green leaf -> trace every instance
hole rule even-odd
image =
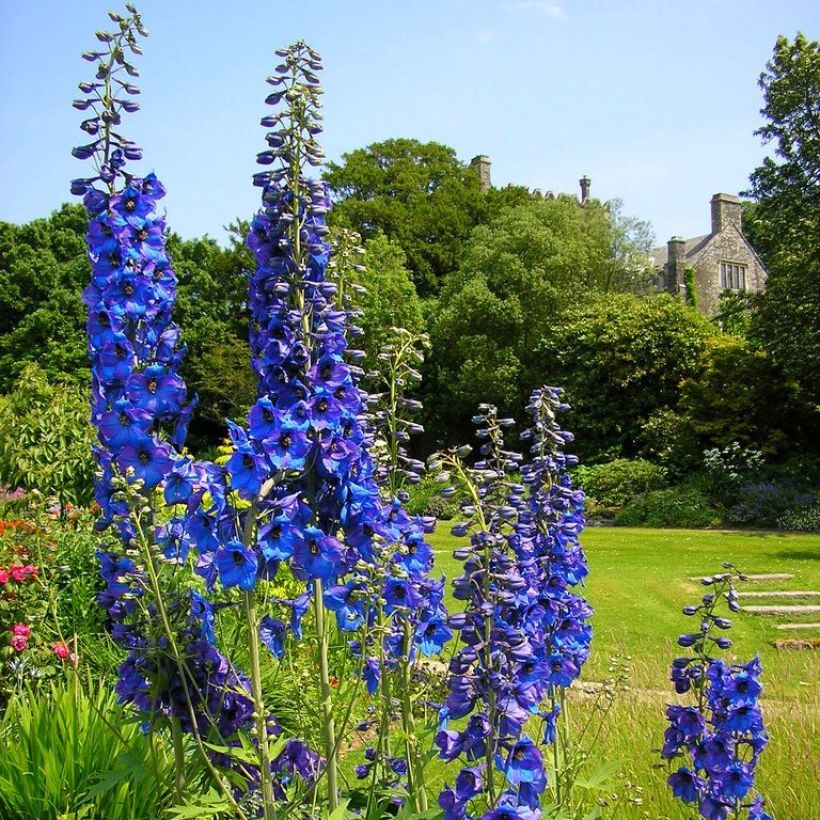
[[[588,776],[584,778],[579,778],[575,780],[575,785],[581,788],[592,790],[604,790],[613,776],[620,768],[622,764],[621,759],[604,763],[598,767]]]

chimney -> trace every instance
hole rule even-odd
[[[581,190],[581,204],[587,204],[590,198],[590,194],[591,180],[585,174],[579,181],[580,186]]]
[[[477,155],[471,160],[470,165],[478,173],[480,189],[483,193],[487,191],[492,187],[490,169],[491,163],[489,157],[485,155]]]
[[[664,289],[671,293],[680,293],[680,287],[685,283],[685,269],[686,265],[685,240],[679,236],[674,236],[667,242],[668,254],[667,263],[664,269]]]
[[[741,229],[741,219],[742,207],[741,200],[736,196],[725,193],[715,193],[711,200],[711,211],[712,235],[717,234],[733,225],[740,231]]]

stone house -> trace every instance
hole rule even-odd
[[[725,291],[756,293],[764,289],[767,275],[764,265],[742,233],[741,228],[742,203],[738,197],[724,193],[716,193],[711,200],[711,233],[689,239],[676,236],[671,238],[665,247],[656,248],[650,254],[658,272],[661,287],[668,292],[681,294],[685,298],[694,296],[695,305],[708,316],[715,313],[720,295]]]

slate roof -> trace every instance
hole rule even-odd
[[[694,259],[703,249],[712,237],[712,233],[685,240],[685,255],[687,259]],[[668,245],[655,248],[650,252],[650,256],[657,267],[662,268],[665,266],[668,260]]]

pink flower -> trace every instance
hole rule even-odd
[[[5,569],[0,569],[0,585],[4,585],[8,583],[10,579],[10,574],[9,570]]]
[[[26,624],[20,623],[11,626],[11,631],[12,635],[11,644],[12,649],[16,652],[21,652],[26,649],[31,630]]]
[[[23,637],[27,639],[30,635],[31,631],[30,627],[25,624],[21,622],[16,624],[11,627],[11,631],[14,636],[18,636]]]
[[[69,655],[71,654],[68,646],[63,642],[59,642],[52,645],[54,653],[59,659],[64,660],[68,659]]]
[[[12,580],[19,583],[25,580],[26,574],[24,565],[17,564],[12,566],[11,571],[11,576]]]

